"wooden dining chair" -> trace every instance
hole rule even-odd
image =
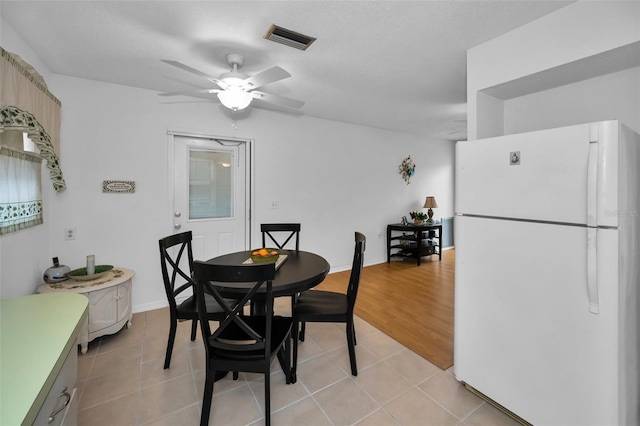
[[[194,276],[203,341],[205,346],[206,360],[205,382],[200,426],[208,425],[211,408],[216,371],[240,371],[264,374],[265,410],[265,424],[270,426],[270,363],[276,355],[285,374],[286,384],[291,384],[291,368],[290,364],[292,319],[289,317],[275,316],[273,310],[273,279],[275,275],[275,263],[269,263],[246,265],[219,265],[196,261],[194,265]],[[230,305],[213,283],[250,283],[242,299]],[[207,320],[209,312],[204,299],[205,295],[212,295],[225,315],[218,328],[212,332]],[[265,299],[266,314],[257,316],[244,316],[242,307],[259,292]]]
[[[299,238],[301,227],[301,223],[268,223],[266,224],[261,224],[262,242],[262,247],[267,247],[267,243],[271,244],[271,243],[275,244],[278,249],[287,249],[287,245],[291,243],[295,248],[295,253],[299,252]],[[295,294],[291,296],[291,311],[292,313],[298,295]]]
[[[170,327],[164,365],[165,369],[169,368],[179,320],[191,320],[191,341],[195,340],[197,330],[198,316],[196,300],[195,283],[191,278],[193,270],[192,231],[188,231],[163,238],[159,240],[160,259],[163,281],[169,305],[170,319]],[[223,312],[212,297],[208,296],[205,300],[209,307],[208,320],[219,320],[224,317]],[[183,297],[187,297],[181,302],[177,301]],[[187,296],[189,290],[192,290],[192,294]]]
[[[286,249],[287,245],[290,241],[295,244],[295,251],[299,252],[299,236],[301,228],[301,223],[270,223],[268,224],[261,224],[262,240],[262,246],[267,248],[267,242],[275,244],[278,249]]]
[[[354,308],[362,272],[366,239],[365,235],[359,232],[355,232],[355,246],[352,267],[346,293],[341,293],[319,290],[309,290],[301,293],[296,302],[293,313],[293,342],[292,381],[296,382],[296,373],[298,346],[298,340],[304,341],[305,322],[314,322],[345,323],[347,341],[352,375],[357,377],[357,366],[355,353],[356,337],[354,322]]]

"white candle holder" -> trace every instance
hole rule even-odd
[[[95,273],[95,255],[89,255],[87,256],[86,265],[87,275],[91,275]]]

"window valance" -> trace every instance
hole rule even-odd
[[[45,130],[35,118],[32,114],[12,106],[3,106],[0,110],[0,132],[11,130],[25,132],[28,136],[38,147],[40,151],[40,156],[47,161],[46,166],[50,174],[50,179],[56,192],[62,192],[67,188],[60,167],[49,136]]]
[[[59,139],[61,115],[61,102],[49,92],[43,78],[27,63],[18,56],[10,53],[0,47],[1,58],[0,63],[0,132],[7,130],[14,130],[26,132],[40,150],[40,154],[47,162],[47,167],[50,172],[50,177],[56,192],[63,192],[66,188],[59,162]]]

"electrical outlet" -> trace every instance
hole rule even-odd
[[[65,240],[75,240],[76,236],[76,229],[74,228],[66,228],[65,231]]]
[[[279,209],[279,201],[271,201],[271,209]]]

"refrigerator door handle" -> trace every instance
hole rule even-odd
[[[597,273],[597,190],[599,149],[598,138],[598,124],[590,125],[589,134],[589,146],[587,176],[587,204],[586,208],[587,242],[587,287],[589,306],[589,311],[594,314],[599,314],[599,303]]]
[[[590,126],[590,130],[587,171],[587,188],[586,225],[589,227],[597,227],[597,198],[598,166],[599,155],[598,132],[598,126]]]
[[[587,227],[587,287],[589,306],[589,311],[594,314],[599,314],[599,298],[598,291],[597,268],[597,228]]]

